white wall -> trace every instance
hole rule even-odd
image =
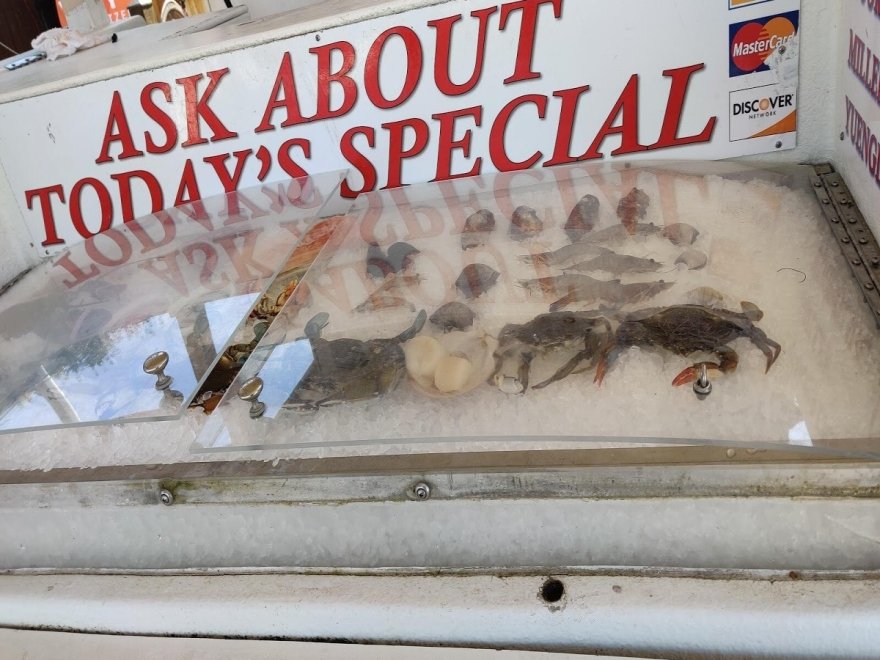
[[[7,181],[4,171],[0,165],[0,287],[8,282],[18,274],[37,263],[39,259],[33,247],[29,233],[26,229],[12,191]]]
[[[857,203],[876,236],[880,235],[880,188],[871,174],[868,166],[861,159],[847,132],[846,97],[850,98],[861,116],[868,123],[872,133],[880,139],[880,106],[869,94],[855,74],[848,67],[849,34],[850,28],[863,40],[870,53],[880,53],[880,20],[871,13],[868,5],[858,0],[846,0],[845,6],[841,9],[840,38],[834,53],[838,83],[834,103],[834,131],[836,136],[834,161],[843,175]],[[844,140],[838,139],[843,132]]]
[[[856,0],[801,0],[800,33],[800,62],[798,100],[798,147],[793,150],[770,154],[757,159],[766,161],[800,163],[814,163],[834,161],[840,130],[835,122],[835,109],[838,103],[837,70],[835,57],[841,38],[841,23],[843,11],[843,2]],[[757,160],[754,156],[748,160]]]

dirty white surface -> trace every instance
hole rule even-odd
[[[126,657],[144,660],[163,660],[169,657],[184,657],[190,660],[237,660],[244,657],[254,660],[272,660],[310,658],[314,660],[408,660],[415,657],[425,660],[589,660],[615,660],[612,656],[591,656],[523,651],[501,651],[482,649],[440,648],[252,640],[141,637],[120,635],[95,635],[7,629],[0,629],[0,643],[8,657],[64,658],[68,660],[84,660],[99,657]]]
[[[212,431],[200,442],[229,450],[258,440],[267,444],[320,443],[333,446],[192,455],[189,448],[206,423],[202,412],[190,412],[177,421],[7,435],[0,444],[0,469],[39,469],[248,458],[262,461],[290,457],[374,455],[383,453],[572,447],[572,443],[595,447],[638,439],[649,443],[705,440],[808,445],[836,438],[876,438],[880,433],[880,346],[875,328],[824,225],[812,192],[801,183],[789,188],[773,178],[749,182],[716,176],[700,177],[649,169],[608,174],[606,191],[593,190],[602,201],[602,226],[613,224],[617,190],[637,184],[653,198],[646,220],[661,223],[669,216],[699,227],[702,233],[695,245],[709,254],[709,265],[702,271],[673,271],[660,276],[678,280],[674,287],[640,307],[686,302],[693,287],[710,286],[723,291],[730,301],[752,300],[766,313],[759,326],[783,347],[780,358],[765,376],[765,356],[744,338],[732,343],[740,356],[739,370],[716,381],[714,393],[704,402],[697,401],[689,387],[671,388],[670,381],[690,360],[636,349],[626,352],[597,389],[589,374],[580,374],[525,396],[508,395],[485,386],[462,398],[428,399],[404,384],[393,394],[375,401],[326,409],[312,415],[287,414],[274,430],[246,418],[247,404],[229,396],[227,412],[244,420],[225,448]],[[533,300],[509,284],[500,284],[487,298],[519,322],[545,310],[547,301]],[[645,242],[630,247],[667,261],[669,244]],[[541,240],[563,245],[560,217],[553,215]],[[341,445],[384,438],[383,444],[345,447]],[[444,282],[442,274],[428,271],[426,282]],[[473,439],[432,445],[436,437]],[[499,216],[498,240],[504,242],[506,221]],[[403,329],[413,315],[404,311],[396,322]]]
[[[874,657],[879,644],[877,582],[870,580],[790,580],[778,575],[761,580],[710,580],[695,578],[644,578],[620,576],[562,576],[566,596],[555,606],[542,602],[537,595],[545,577],[388,577],[268,575],[211,577],[61,576],[0,578],[0,615],[6,621],[44,622],[48,619],[75,630],[138,634],[157,633],[185,635],[347,639],[375,643],[522,648],[588,653],[596,649],[643,657],[718,657],[859,658]],[[421,648],[402,657],[434,659],[433,650]],[[391,648],[378,657],[398,660]],[[491,651],[498,660],[507,660],[506,654]],[[326,657],[306,652],[296,657]],[[237,657],[265,657],[245,652]],[[466,651],[452,657],[470,659]]]

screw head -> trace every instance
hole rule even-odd
[[[431,495],[431,487],[426,483],[420,482],[413,485],[411,489],[412,497],[414,500],[424,501],[429,499]]]
[[[174,499],[173,495],[170,490],[165,489],[161,489],[159,493],[159,499],[162,504],[166,506],[172,506]]]

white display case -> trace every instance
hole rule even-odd
[[[857,42],[877,45],[871,3],[780,0],[656,5],[595,0],[476,5],[459,0],[316,2],[268,17],[242,8],[121,33],[118,40],[62,60],[0,72],[0,232],[7,247],[0,262],[0,518],[0,626],[138,635],[215,636],[555,650],[670,656],[706,654],[867,657],[878,647],[876,582],[880,364],[876,187],[871,136],[878,115]],[[261,232],[240,279],[235,258],[218,267],[232,279],[217,289],[194,245],[243,244],[249,231]],[[773,97],[781,85],[797,112],[761,131],[742,118],[733,131],[734,103]],[[274,205],[280,181],[306,173],[332,204]],[[782,41],[754,62],[733,62],[735,39],[772,28]],[[235,188],[252,203],[239,218],[216,193]],[[156,390],[161,374],[144,360],[158,351],[168,354],[169,389]],[[212,222],[208,230],[184,211],[203,194]],[[318,219],[327,230],[292,264]],[[133,253],[114,267],[114,249],[127,244]],[[574,163],[596,146],[606,158]],[[158,247],[141,254],[140,232]],[[352,167],[344,178],[316,173]],[[162,243],[170,217],[176,238]]]

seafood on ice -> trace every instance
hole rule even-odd
[[[618,326],[613,342],[601,357],[594,380],[600,384],[621,353],[632,347],[658,347],[684,357],[699,352],[712,353],[718,358],[718,362],[697,362],[680,372],[672,381],[673,386],[695,381],[704,367],[709,371],[730,373],[738,367],[738,355],[728,344],[739,337],[745,337],[764,353],[767,359],[765,372],[769,370],[781,353],[781,345],[770,339],[756,324],[764,315],[753,303],[742,302],[742,312],[689,304],[644,310],[628,315]]]

